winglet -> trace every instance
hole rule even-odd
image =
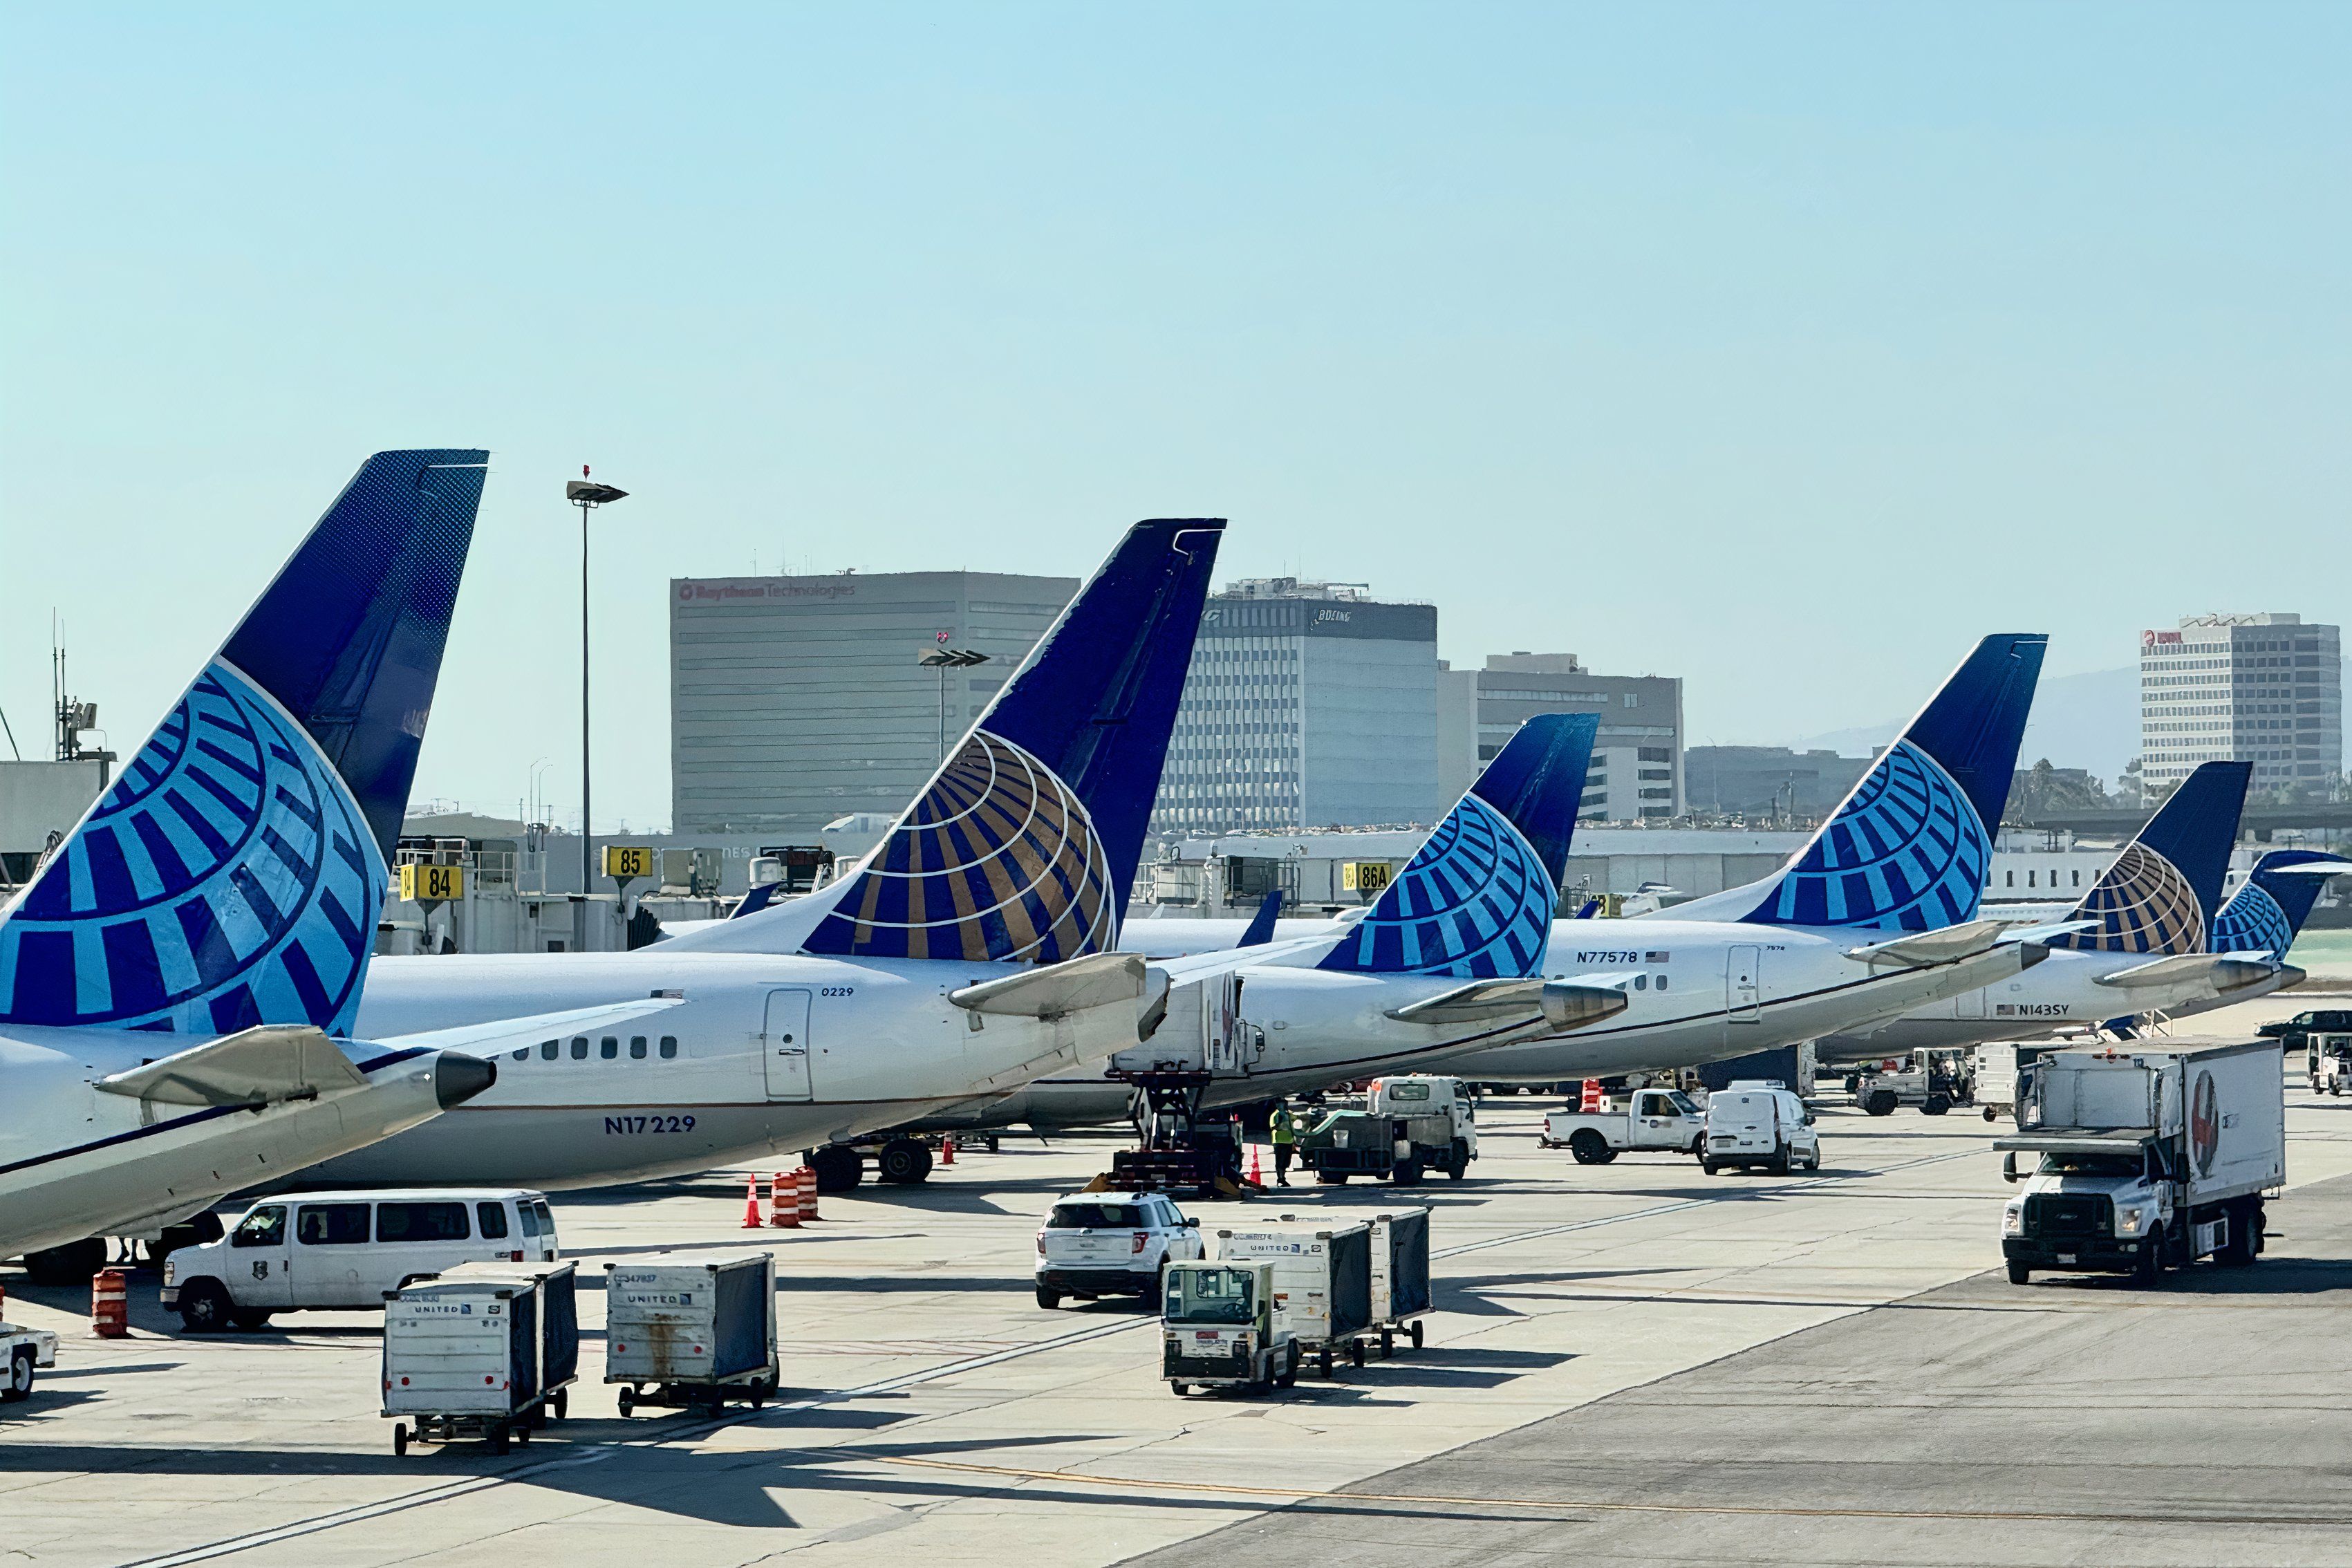
[[[1236,945],[1240,947],[1262,946],[1271,942],[1283,900],[1283,892],[1276,888],[1265,895]]]

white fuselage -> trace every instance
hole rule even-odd
[[[2061,1030],[2088,1028],[2109,1019],[2157,1011],[2177,1016],[2266,994],[2287,983],[2275,965],[2264,978],[2221,991],[2210,971],[2188,971],[2162,983],[2123,987],[2101,982],[2119,973],[2149,965],[2164,955],[2053,949],[2043,963],[1993,984],[1957,994],[1864,1028],[1848,1028],[1818,1040],[1822,1066],[1843,1066],[1927,1049],[1969,1048],[1979,1045],[2036,1039]]]
[[[1622,1013],[1562,1036],[1524,1021],[1438,1026],[1399,1024],[1384,1011],[1463,984],[1459,979],[1330,973],[1275,963],[1241,970],[1240,1015],[1265,1040],[1263,1053],[1244,1051],[1238,1071],[1211,1085],[1202,1104],[1214,1109],[1325,1087],[1345,1079],[1401,1071],[1442,1071],[1475,1080],[1551,1082],[1685,1067],[1801,1043],[2017,973],[2028,957],[2016,942],[1936,967],[1872,966],[1846,956],[1847,951],[1891,933],[1642,918],[1638,921],[1558,921],[1552,926],[1544,971],[1547,978],[1617,975],[1629,1005]],[[1127,1110],[1129,1087],[1092,1071],[1055,1074],[1002,1101],[960,1106],[929,1126],[1082,1125],[1118,1120]],[[1234,922],[1168,921],[1130,924],[1131,940],[1168,957],[1183,952],[1181,925],[1221,926]]]
[[[961,1100],[1013,1089],[1039,1074],[1097,1060],[1136,1042],[1135,1006],[1097,1006],[1056,1021],[967,1011],[949,1001],[950,993],[1014,972],[1005,964],[668,952],[659,945],[626,954],[387,957],[372,969],[359,1017],[364,1032],[421,1032],[675,993],[679,1004],[632,1024],[502,1054],[498,1084],[437,1121],[321,1166],[308,1177],[345,1185],[457,1182],[554,1189],[646,1180],[774,1156],[914,1120]]]
[[[0,1258],[57,1247],[95,1237],[147,1235],[205,1209],[236,1190],[279,1180],[306,1166],[422,1123],[442,1111],[435,1051],[383,1049],[360,1041],[337,1042],[367,1081],[362,1086],[255,1108],[192,1106],[143,1100],[94,1088],[98,1079],[136,1068],[188,1045],[184,1037],[145,1032],[9,1026],[0,1035]]]

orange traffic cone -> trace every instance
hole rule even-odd
[[[761,1214],[756,1173],[747,1176],[746,1209],[741,1227],[752,1229],[766,1228]]]
[[[940,1164],[944,1167],[952,1166],[955,1163],[956,1150],[957,1146],[955,1138],[951,1134],[942,1141]]]
[[[1259,1151],[1259,1146],[1253,1142],[1250,1146],[1250,1157],[1246,1178],[1250,1184],[1256,1186],[1263,1185],[1262,1173]]]

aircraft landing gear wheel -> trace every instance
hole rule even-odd
[[[809,1152],[809,1163],[815,1174],[818,1191],[823,1194],[853,1192],[863,1181],[863,1158],[856,1148],[842,1144],[829,1144]]]
[[[932,1158],[929,1147],[915,1139],[898,1138],[886,1142],[877,1161],[882,1181],[897,1184],[916,1184],[926,1180],[932,1167]]]

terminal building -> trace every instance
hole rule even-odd
[[[1078,589],[1076,578],[948,571],[672,580],[670,600],[672,825],[680,835],[748,834],[812,843],[824,825],[851,813],[897,814],[919,792],[943,754],[1013,672]],[[969,669],[924,668],[918,658],[941,646],[987,654],[990,662]]]
[[[1516,653],[1488,656],[1480,670],[1441,669],[1439,676],[1442,793],[1449,804],[1462,794],[1527,720],[1545,713],[1598,713],[1600,721],[1579,822],[1664,822],[1685,814],[1681,679],[1652,676],[1601,676],[1584,668],[1575,654]]]
[[[1364,586],[1281,578],[1234,581],[1206,604],[1150,826],[1160,835],[1432,824],[1452,802],[1441,795],[1437,750],[1436,611],[1432,605],[1377,602]]]
[[[2295,614],[2183,616],[2176,629],[2142,631],[2141,658],[2142,785],[2152,790],[2169,790],[2204,761],[2238,760],[2253,763],[2252,794],[2332,794],[2344,776],[2341,628],[2303,622]]]

